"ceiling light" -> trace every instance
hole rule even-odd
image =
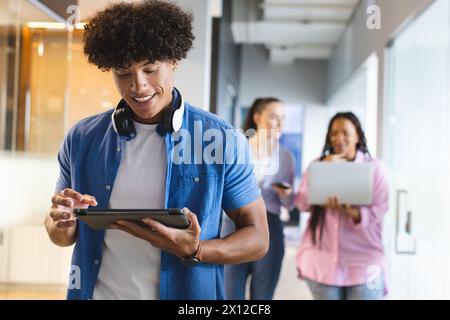
[[[72,28],[74,26],[63,23],[55,22],[27,22],[27,24],[26,24],[28,28],[37,29],[53,29],[60,30]],[[83,29],[86,24],[87,23],[78,23],[75,25],[75,29]]]

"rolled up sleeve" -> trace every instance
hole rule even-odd
[[[295,200],[295,204],[300,211],[302,211],[306,212],[310,211],[310,206],[308,200],[308,172],[306,171],[303,176],[300,183],[299,189],[296,195]]]
[[[231,156],[227,156],[227,162],[225,166],[224,188],[222,202],[222,208],[226,211],[232,211],[242,207],[256,200],[261,196],[261,192],[257,184],[251,160],[251,154],[247,140],[241,132],[237,131],[233,141],[227,140],[227,153],[231,152]]]

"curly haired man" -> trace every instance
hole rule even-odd
[[[180,93],[174,86],[174,72],[193,44],[192,16],[173,3],[157,0],[113,4],[92,17],[84,31],[84,51],[90,63],[105,71],[111,71],[118,91],[122,98],[115,109],[81,120],[67,134],[58,155],[60,174],[45,225],[51,241],[60,246],[75,244],[72,263],[80,278],[75,285],[69,285],[68,299],[224,299],[223,264],[238,263],[260,259],[268,250],[268,230],[264,204],[254,177],[252,164],[238,160],[249,151],[246,139],[240,133],[231,137],[225,133],[233,128],[215,116],[185,102]],[[74,216],[73,208],[96,206],[102,208],[185,208],[190,224],[187,229],[170,228],[152,219],[143,219],[144,225],[118,220],[108,230],[94,230]],[[184,143],[188,155],[191,145],[186,137],[194,135],[199,129],[201,134],[211,130],[224,134],[223,147],[228,161],[211,163],[207,161],[180,162],[173,159],[179,143]],[[219,237],[223,209],[236,225],[238,230],[224,238]],[[187,133],[180,142],[179,132]],[[206,142],[202,141],[201,147],[206,147]]]

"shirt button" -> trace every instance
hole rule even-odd
[[[199,177],[195,177],[194,180],[197,184],[200,180],[200,178]]]
[[[105,187],[107,191],[108,189],[108,192],[111,188],[111,186],[110,185],[106,185]]]
[[[96,259],[95,261],[94,259],[94,264],[98,265],[100,263],[98,259]]]
[[[121,150],[120,147],[117,147],[116,151],[117,151],[118,154]]]

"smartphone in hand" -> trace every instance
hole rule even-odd
[[[286,190],[291,188],[291,185],[289,183],[285,182],[278,182],[271,184],[274,186],[280,187],[278,188],[284,189]]]

